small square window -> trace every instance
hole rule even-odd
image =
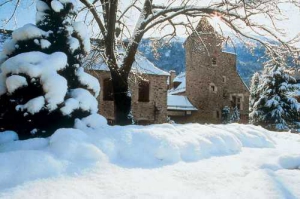
[[[222,77],[223,83],[226,83],[226,77],[224,76]]]
[[[214,93],[215,89],[215,86],[211,86],[211,89]]]
[[[216,93],[217,93],[217,87],[212,83],[211,83],[208,88],[209,90],[209,92]]]
[[[217,63],[217,58],[216,57],[212,57],[212,65],[216,65]]]

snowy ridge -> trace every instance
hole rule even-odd
[[[105,118],[95,114],[81,120],[77,120],[75,125],[77,129],[59,129],[49,138],[40,138],[18,141],[15,133],[10,131],[0,133],[0,171],[5,175],[0,175],[0,198],[46,198],[50,196],[54,198],[80,198],[84,197],[95,198],[100,195],[105,198],[127,198],[134,197],[160,198],[179,197],[198,198],[202,197],[219,198],[300,198],[299,188],[300,148],[300,136],[287,133],[280,133],[270,132],[262,128],[249,125],[232,124],[228,125],[202,125],[198,124],[176,125],[168,124],[144,126],[108,126]]]
[[[183,125],[173,125],[169,124],[144,126],[130,126],[126,127],[114,126],[108,126],[105,119],[101,116],[97,115],[93,115],[81,120],[77,120],[75,125],[77,129],[60,129],[48,139],[39,138],[21,141],[14,141],[16,138],[13,132],[0,133],[0,141],[2,140],[0,147],[0,159],[6,161],[1,161],[0,170],[8,175],[0,175],[0,190],[30,180],[48,177],[66,173],[75,168],[82,169],[88,164],[94,164],[97,162],[110,162],[120,166],[133,168],[137,167],[150,168],[177,163],[181,161],[188,162],[195,161],[216,156],[232,155],[240,152],[243,147],[274,147],[274,142],[268,134],[261,128],[248,125],[239,125],[233,124],[222,130],[223,126],[193,124]],[[22,168],[17,168],[19,175],[15,176],[14,172],[18,162],[22,162]],[[236,127],[240,127],[241,131],[232,131]],[[38,165],[34,166],[38,161]]]

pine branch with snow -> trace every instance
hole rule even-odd
[[[50,135],[57,129],[63,127],[73,127],[75,118],[82,118],[98,111],[98,107],[96,98],[99,94],[100,90],[100,85],[96,78],[84,72],[84,69],[80,66],[83,59],[90,49],[90,42],[85,25],[81,22],[74,22],[73,18],[76,13],[76,1],[72,0],[38,0],[36,3],[37,10],[36,21],[37,25],[28,24],[14,31],[11,39],[5,42],[3,50],[0,54],[1,59],[0,88],[0,126],[1,130],[15,130],[21,139],[38,136],[46,136]]]
[[[257,91],[256,98],[253,102],[253,108],[250,114],[250,119],[253,124],[261,125],[269,129],[278,130],[286,130],[296,128],[300,109],[300,105],[295,97],[295,93],[298,89],[295,79],[286,72],[286,68],[275,63],[271,64],[272,65],[267,65],[257,87]]]
[[[221,112],[222,116],[222,122],[223,124],[227,124],[230,123],[230,108],[227,106],[225,106],[222,110],[222,114]]]
[[[230,118],[230,123],[235,123],[239,122],[240,118],[240,113],[238,108],[237,107],[236,105],[233,109],[232,114]]]
[[[259,96],[258,89],[260,81],[260,74],[257,72],[252,76],[250,88],[249,106],[249,112],[251,113],[253,110],[254,103],[258,100]],[[250,118],[250,123],[252,123],[252,121],[250,117],[249,120]]]

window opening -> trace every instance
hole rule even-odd
[[[149,102],[150,92],[150,82],[148,81],[142,80],[139,85],[139,90],[138,101],[141,102]]]

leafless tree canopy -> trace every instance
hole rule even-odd
[[[154,30],[159,31],[168,28],[174,30],[169,33],[160,36],[165,37],[175,37],[178,27],[185,28],[189,33],[193,28],[191,22],[191,18],[204,16],[212,18],[217,16],[224,23],[240,36],[250,38],[264,44],[269,51],[273,51],[273,44],[263,41],[249,33],[250,30],[258,35],[267,35],[278,41],[282,47],[292,53],[297,53],[297,49],[293,48],[292,44],[299,41],[300,35],[289,41],[284,40],[285,31],[279,28],[277,22],[283,19],[281,7],[285,3],[300,8],[300,2],[297,0],[217,0],[208,2],[204,0],[185,0],[181,1],[175,0],[167,0],[162,2],[150,0],[131,0],[129,4],[128,1],[116,0],[95,0],[91,2],[90,0],[80,0],[85,6],[81,11],[88,10],[87,14],[93,14],[92,21],[96,22],[100,31],[99,37],[105,41],[104,49],[106,60],[111,63],[108,64],[112,70],[116,69],[117,62],[115,46],[118,42],[125,41],[129,43],[126,46],[126,53],[121,67],[121,71],[126,71],[130,68],[139,43],[146,33]],[[134,17],[138,18],[133,26],[127,21]],[[269,22],[269,26],[259,23],[258,19],[263,19]]]
[[[293,44],[300,41],[300,33],[294,38],[288,41],[284,37],[287,31],[280,28],[277,22],[284,19],[282,12],[282,5],[288,5],[300,9],[300,0],[159,0],[78,0],[83,4],[79,5],[81,16],[85,17],[87,23],[94,26],[96,25],[99,32],[96,37],[104,41],[100,48],[106,62],[111,70],[118,70],[126,73],[130,70],[139,43],[145,34],[154,30],[161,33],[161,38],[171,38],[176,36],[178,28],[185,29],[188,34],[194,29],[190,19],[203,16],[212,18],[217,16],[220,20],[234,31],[242,39],[244,37],[253,39],[263,44],[271,52],[275,55],[273,44],[263,41],[249,33],[250,30],[257,35],[263,36],[267,35],[278,41],[283,49],[287,50],[291,54],[299,57],[299,49],[293,48]],[[121,63],[117,61],[117,56],[116,45],[122,45],[125,40],[126,44],[126,50]],[[11,3],[16,5],[10,18],[11,19],[17,8],[22,0],[4,0],[0,6]],[[269,22],[269,25],[259,23],[259,18]],[[168,28],[168,33],[162,31]]]

